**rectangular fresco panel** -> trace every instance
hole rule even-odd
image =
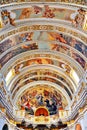
[[[70,21],[71,20],[70,15],[71,14],[75,12],[75,11],[69,9],[65,9],[59,8],[50,7],[47,5],[43,5],[45,6],[32,6],[28,8],[24,8],[20,9],[12,10],[16,15],[16,19],[20,19],[31,18],[52,18],[66,20]]]

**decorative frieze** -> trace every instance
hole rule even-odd
[[[19,27],[10,31],[9,31],[6,33],[2,35],[0,35],[0,41],[6,40],[5,39],[5,38],[16,34],[19,33],[21,33],[27,31],[43,30],[45,31],[46,29],[46,31],[53,30],[58,31],[56,30],[63,32],[68,33],[76,37],[77,37],[83,41],[85,42],[83,43],[87,43],[87,37],[83,34],[80,33],[82,32],[79,32],[75,30],[75,31],[69,28],[61,26],[57,25],[59,26],[49,25],[31,25],[29,26],[25,26]]]

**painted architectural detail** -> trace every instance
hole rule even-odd
[[[32,1],[28,0],[1,0],[0,4],[2,5],[5,4],[13,3],[17,3],[21,2],[19,3],[24,2],[59,2],[60,3],[61,2],[69,4],[73,3],[71,4],[78,4],[76,5],[80,4],[83,5],[87,4],[87,1],[85,0],[78,0],[80,1],[76,0],[50,0],[52,1],[48,0],[50,1],[46,0],[45,1],[41,0],[30,0]]]

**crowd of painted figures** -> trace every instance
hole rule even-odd
[[[54,1],[54,2],[66,2],[66,3],[85,4],[87,3],[87,0],[50,0],[50,1]],[[15,2],[29,2],[33,0],[0,0],[0,4],[9,4],[9,3],[15,3]],[[44,1],[44,0],[39,0],[39,1]],[[45,0],[46,2],[47,0]],[[36,1],[36,0],[35,0]],[[37,1],[38,1],[38,0]]]
[[[63,100],[60,94],[54,89],[53,90],[51,93],[47,88],[42,87],[44,88],[42,89],[43,88],[36,86],[38,87],[38,91],[35,89],[31,91],[33,92],[28,91],[24,93],[22,97],[19,99],[18,103],[20,107],[20,109],[24,110],[28,113],[27,114],[33,115],[35,110],[39,107],[40,107],[42,106],[47,108],[49,112],[50,116],[51,115],[57,114],[58,110],[62,109],[63,111],[62,100]]]
[[[83,44],[83,43],[78,40],[75,39],[75,38],[67,36],[63,34],[52,32],[54,33],[50,32],[45,32],[39,33],[41,32],[36,32],[35,34],[32,32],[28,33],[25,33],[18,36],[13,37],[8,39],[0,44],[0,54],[4,53],[5,51],[14,46],[21,43],[29,41],[29,43],[26,43],[17,48],[14,49],[8,52],[5,56],[0,59],[1,66],[2,66],[10,59],[20,53],[31,50],[41,49],[45,50],[44,49],[50,50],[59,51],[68,55],[75,59],[78,63],[80,63],[83,68],[85,67],[85,62],[83,58],[77,53],[76,53],[66,46],[67,45],[71,46],[81,53],[86,57],[87,57],[87,46]],[[47,40],[47,39],[51,41],[53,37],[53,41],[54,40],[56,40],[61,42],[64,43],[60,45],[60,44],[55,43],[55,44],[47,42],[45,43],[44,41],[43,43],[41,42],[35,43],[37,42],[33,42],[30,40],[35,40],[35,37],[33,37],[37,34],[36,33],[38,34],[36,38],[37,39],[41,38],[45,40]],[[39,58],[39,63],[42,63],[42,60],[41,62]],[[52,37],[51,40],[49,36],[50,36]],[[47,38],[45,37],[43,36],[48,36]],[[36,62],[37,64],[37,61]]]

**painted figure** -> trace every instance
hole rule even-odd
[[[1,15],[4,25],[10,24],[14,26],[15,26],[15,20],[16,14],[10,11],[4,10],[2,10],[1,13]]]
[[[76,27],[82,27],[83,25],[84,20],[85,16],[85,9],[84,11],[81,7],[80,9],[78,9],[75,13],[71,14],[72,24]]]
[[[43,98],[42,94],[40,94],[36,96],[37,102],[38,100],[38,105],[43,105]]]
[[[54,15],[52,8],[51,10],[48,5],[44,5],[45,10],[43,16],[44,17],[48,18],[52,18],[55,17],[55,13]]]
[[[29,8],[24,8],[22,11],[21,16],[20,14],[19,19],[22,19],[29,18],[31,13],[31,9]]]

